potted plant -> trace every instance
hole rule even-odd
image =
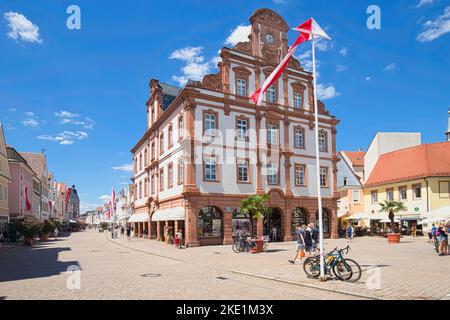
[[[102,222],[100,225],[100,226],[103,231],[107,230],[107,229],[109,225],[107,222]]]
[[[15,224],[15,228],[20,234],[24,236],[25,239],[24,244],[27,245],[32,245],[36,236],[42,231],[42,223],[37,218],[30,216],[28,216],[17,220]]]
[[[50,232],[51,232],[54,230],[53,225],[49,220],[46,220],[42,225],[42,233],[41,240],[44,241],[48,241],[49,236]]]
[[[242,213],[249,215],[256,220],[258,224],[262,222],[269,209],[265,204],[269,197],[268,193],[263,195],[257,195],[251,196],[241,201],[241,205],[239,209]],[[263,251],[263,232],[262,228],[257,228],[256,253],[259,253]]]
[[[396,214],[401,211],[406,211],[407,209],[403,202],[393,201],[383,201],[385,202],[380,204],[380,212],[385,212],[389,214],[389,219],[391,222],[391,233],[388,233],[387,236],[389,243],[399,243],[401,234],[397,232],[395,224],[395,214]]]

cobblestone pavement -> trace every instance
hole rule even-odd
[[[295,243],[270,243],[268,253],[256,255],[248,253],[234,254],[230,246],[223,246],[192,248],[180,250],[153,240],[135,239],[128,241],[123,238],[116,240],[111,240],[120,245],[155,254],[178,259],[201,266],[206,265],[237,274],[247,274],[280,283],[290,283],[300,285],[306,288],[318,288],[330,291],[322,293],[332,299],[330,292],[335,292],[367,298],[382,299],[450,299],[450,256],[441,257],[436,254],[432,245],[427,242],[427,238],[421,237],[403,237],[400,244],[388,244],[387,239],[375,237],[355,238],[350,244],[351,250],[347,257],[354,259],[360,264],[363,270],[363,275],[360,281],[356,283],[349,283],[332,280],[325,282],[307,278],[299,261],[296,266],[290,265],[287,260],[292,258],[295,248]],[[325,240],[325,249],[330,250],[336,247],[341,248],[347,246],[347,240],[343,239],[336,240]]]
[[[278,253],[256,256],[230,254],[231,248],[227,246],[178,250],[170,246],[153,241],[139,239],[127,240],[108,240],[106,233],[88,231],[72,234],[57,241],[49,241],[32,248],[12,246],[5,250],[0,250],[0,299],[229,299],[233,300],[250,299],[359,299],[359,297],[260,278],[226,270],[235,261],[238,269],[243,269],[248,272],[263,273],[273,269],[277,275],[281,272],[274,263],[278,259],[278,264],[285,266],[284,256]],[[73,266],[80,267],[80,289],[68,289],[67,282],[72,287],[78,283],[74,280],[78,273],[68,273],[67,270]],[[299,268],[293,267],[298,272]]]

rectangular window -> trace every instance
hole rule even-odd
[[[278,173],[278,166],[275,164],[272,163],[267,165],[267,183],[270,185],[277,185],[279,184]]]
[[[247,138],[248,127],[248,123],[247,120],[243,119],[238,119],[237,122],[237,138],[240,140],[246,140]]]
[[[160,185],[159,188],[160,186],[160,191],[163,191],[164,189],[164,169],[162,168],[160,169],[159,178]]]
[[[173,128],[171,124],[168,129],[168,148],[171,148],[173,145]]]
[[[247,87],[246,80],[242,79],[237,79],[237,94],[238,96],[242,96],[246,97],[247,95]]]
[[[151,177],[151,194],[154,195],[155,193],[155,177],[153,174]]]
[[[294,93],[294,108],[297,109],[301,109],[303,105],[302,104],[302,95],[298,93]]]
[[[169,164],[168,167],[168,175],[167,173],[168,179],[168,188],[172,188],[173,186],[173,164]]]
[[[327,150],[327,136],[326,132],[322,130],[322,131],[319,132],[319,150],[322,152],[326,152]]]
[[[205,122],[204,120],[205,126],[205,133],[209,135],[213,135],[216,128],[216,116],[215,114],[207,113],[205,115]]]
[[[399,187],[399,195],[400,201],[406,201],[407,199],[407,188],[405,187]]]
[[[270,124],[268,125],[267,126],[267,144],[276,144],[278,143],[277,134],[278,133],[277,131],[278,129],[276,125],[272,125]]]
[[[378,202],[378,192],[376,191],[372,191],[371,194],[371,203],[373,204],[377,204]]]
[[[144,166],[146,167],[148,164],[148,153],[147,148],[145,148],[144,155]]]
[[[297,148],[304,148],[304,132],[302,128],[296,128],[294,132],[294,147]]]
[[[414,185],[413,188],[413,196],[414,200],[420,200],[422,197],[422,192],[420,191],[422,191],[421,187],[423,187],[419,184],[420,185]]]
[[[324,188],[328,186],[328,168],[321,167],[320,170],[320,186]]]
[[[178,183],[181,184],[184,182],[184,160],[180,160],[179,162],[178,169]]]
[[[359,190],[353,190],[353,202],[360,202],[360,194]]]
[[[304,186],[306,185],[305,174],[305,166],[303,165],[299,165],[295,167],[295,182],[296,186]]]
[[[145,179],[144,182],[144,197],[147,197],[148,195],[148,179]]]
[[[387,201],[394,201],[394,190],[392,189],[387,189],[386,191],[387,197]]]
[[[139,182],[139,199],[143,198],[142,197],[142,182]]]
[[[183,116],[180,116],[178,122],[178,128],[179,136],[179,140],[182,140],[184,136],[184,121]]]
[[[249,182],[249,161],[247,160],[238,160],[237,163],[237,178],[238,182]]]
[[[160,137],[160,154],[163,154],[164,152],[164,134],[161,134]]]
[[[440,181],[439,184],[439,198],[450,198],[450,181]]]
[[[155,158],[155,145],[154,141],[151,145],[151,159],[154,160]]]
[[[217,180],[217,167],[216,158],[212,157],[206,157],[205,160],[205,180],[213,181]]]
[[[270,103],[275,103],[276,101],[276,87],[275,85],[271,85],[267,90],[267,101]]]

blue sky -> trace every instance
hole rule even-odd
[[[111,185],[118,189],[129,182],[130,172],[124,170],[131,162],[130,149],[146,129],[145,102],[149,95],[148,84],[151,77],[177,85],[188,77],[199,77],[206,72],[215,72],[217,52],[227,41],[231,43],[245,34],[248,19],[254,10],[263,7],[274,9],[293,27],[313,16],[334,40],[321,44],[318,53],[321,94],[328,109],[341,120],[338,130],[338,149],[353,150],[361,147],[365,149],[377,131],[421,131],[424,143],[443,141],[447,122],[447,109],[450,105],[450,0],[351,1],[307,0],[225,1],[89,1],[85,0],[65,1],[42,0],[37,1],[0,1],[0,120],[4,125],[7,142],[20,151],[38,151],[45,149],[50,169],[59,181],[76,184],[85,208],[102,203],[101,196],[110,193]],[[381,8],[381,30],[368,30],[366,8],[374,3]],[[81,10],[81,30],[67,30],[67,6],[77,4]],[[310,58],[309,45],[305,44],[297,54],[306,67]],[[295,31],[289,31],[289,42],[294,41]]]

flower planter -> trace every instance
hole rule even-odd
[[[251,249],[251,253],[262,253],[263,251],[263,247],[264,241],[262,240],[256,240],[255,242],[256,246],[255,247]]]
[[[400,242],[400,238],[401,234],[399,233],[390,233],[388,234],[387,235],[388,241],[389,243],[396,244]]]
[[[48,241],[49,237],[49,234],[48,233],[46,234],[42,234],[41,241]]]

